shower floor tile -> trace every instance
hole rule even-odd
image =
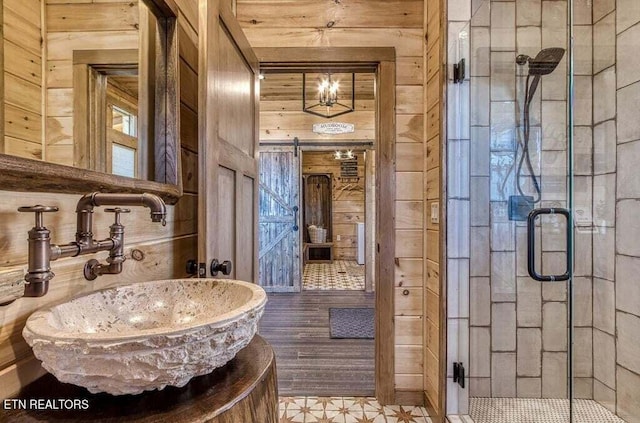
[[[569,400],[557,399],[527,399],[505,398],[470,398],[470,415],[475,423],[569,423]],[[593,400],[574,400],[574,422],[581,423],[624,423],[624,421]]]
[[[358,265],[356,261],[340,260],[336,260],[331,263],[309,263],[304,266],[303,277],[303,290],[365,290],[365,265]]]

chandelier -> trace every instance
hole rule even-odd
[[[303,111],[318,116],[326,118],[331,118],[355,111],[355,73],[351,73],[351,92],[350,105],[340,102],[340,80],[330,73],[326,73],[319,79],[316,96],[309,101],[307,97],[311,97],[307,89],[307,74],[303,72],[302,80]]]

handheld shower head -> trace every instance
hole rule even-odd
[[[546,75],[552,73],[556,68],[563,57],[566,49],[560,48],[547,48],[540,51],[535,58],[529,58],[528,62],[529,66],[529,75]]]
[[[527,87],[527,94],[525,98],[525,103],[528,104],[531,102],[540,82],[541,76],[550,74],[557,68],[565,53],[565,49],[557,47],[547,48],[542,50],[533,58],[527,55],[523,54],[517,56],[516,61],[518,65],[523,66],[528,63],[528,70],[527,85],[529,81],[529,77],[534,76],[530,86]]]
[[[523,54],[516,57],[516,63],[521,66],[528,64],[528,73],[526,80],[524,107],[523,151],[520,157],[516,173],[517,185],[518,191],[522,197],[535,204],[541,200],[541,187],[535,175],[534,169],[531,160],[529,148],[530,134],[530,107],[535,94],[543,75],[551,74],[557,67],[565,54],[565,49],[556,47],[543,49],[533,58]],[[527,178],[530,178],[537,195],[536,198],[526,196],[523,191],[521,184],[522,168],[525,162],[529,173]],[[528,83],[533,76],[531,84]]]

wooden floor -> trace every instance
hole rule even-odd
[[[329,307],[374,307],[374,293],[366,293],[362,291],[342,291],[314,292],[305,291],[301,293],[285,294],[269,294],[266,309],[260,323],[259,332],[275,349],[279,396],[306,395],[317,396],[374,396],[374,340],[360,339],[330,339],[329,334]]]

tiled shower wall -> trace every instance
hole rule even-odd
[[[521,70],[514,62],[518,54],[536,55],[543,47],[567,47],[567,0],[449,0],[449,67],[465,57],[469,76],[462,84],[449,83],[448,172],[449,370],[453,361],[467,362],[468,390],[456,386],[449,375],[448,413],[467,413],[468,396],[566,398],[567,322],[567,288],[565,283],[542,284],[529,279],[526,268],[526,226],[507,219],[508,196],[516,194],[513,163],[521,125],[526,67]],[[639,421],[640,367],[640,286],[632,276],[640,273],[640,228],[634,217],[640,215],[640,180],[635,171],[640,155],[639,99],[640,95],[640,3],[636,0],[574,0],[575,79],[574,138],[575,245],[574,313],[575,390],[578,398],[594,398],[630,421]],[[542,186],[542,202],[535,207],[566,207],[567,190],[567,101],[566,97],[567,55],[555,71],[544,77],[532,105],[532,158]],[[547,274],[564,272],[565,249],[563,220],[546,218],[536,236],[542,271]],[[625,228],[616,235],[615,227]],[[533,192],[529,183],[526,192]]]
[[[594,200],[593,281],[593,365],[594,377],[593,392],[594,398],[628,422],[640,422],[640,285],[638,277],[640,272],[640,177],[637,172],[640,153],[640,2],[636,0],[594,0],[593,5],[593,80],[594,158],[593,162],[594,178],[593,194]]]

